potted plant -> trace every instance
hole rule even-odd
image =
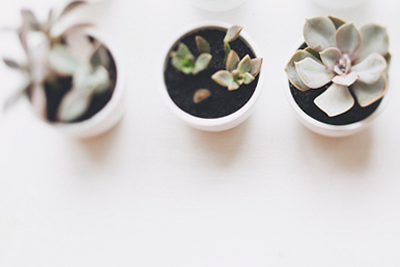
[[[91,24],[84,23],[71,26],[59,34],[54,34],[53,28],[64,16],[79,6],[85,3],[85,1],[72,1],[57,15],[51,9],[46,22],[40,22],[31,11],[23,9],[21,12],[23,21],[21,26],[16,30],[22,47],[26,56],[26,62],[17,62],[9,58],[4,58],[5,64],[14,69],[20,71],[25,81],[25,86],[8,99],[5,105],[6,109],[23,96],[27,97],[34,113],[41,119],[66,134],[77,137],[89,137],[103,133],[116,124],[120,119],[123,113],[123,96],[124,92],[123,77],[119,60],[109,42],[105,43],[99,34],[86,28]]]
[[[285,69],[285,88],[289,101],[302,123],[315,132],[329,136],[346,136],[357,132],[363,129],[373,121],[386,104],[388,97],[387,92],[388,72],[391,56],[388,50],[389,46],[389,38],[386,28],[376,24],[369,24],[357,29],[353,23],[347,23],[341,19],[329,16],[307,19],[303,29],[304,40],[300,41],[296,46]]]
[[[189,28],[169,45],[162,62],[161,81],[161,94],[170,109],[181,119],[190,125],[199,129],[210,131],[222,131],[235,127],[245,120],[251,113],[255,104],[262,90],[263,76],[260,72],[262,63],[259,50],[253,40],[243,31],[241,27],[219,22],[204,22]]]
[[[350,0],[352,1],[346,0],[337,0],[333,1],[329,0],[312,0],[312,1],[320,6],[325,8],[339,10],[355,8],[359,6],[365,2],[367,0]]]
[[[221,12],[228,11],[237,7],[247,1],[245,0],[191,0],[194,5],[199,8],[207,11],[214,12]]]

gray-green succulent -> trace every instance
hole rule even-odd
[[[387,74],[391,57],[389,51],[389,38],[386,28],[376,24],[369,24],[357,29],[353,23],[347,23],[340,19],[330,16],[328,17],[316,17],[306,20],[303,31],[304,39],[308,47],[304,50],[299,50],[292,56],[285,69],[289,80],[298,90],[305,91],[312,89],[318,89],[331,82],[330,87],[314,100],[315,105],[330,117],[337,116],[346,112],[354,106],[355,102],[350,89],[361,107],[367,107],[383,97],[387,89]]]
[[[256,77],[260,71],[262,64],[262,58],[251,59],[249,55],[246,55],[241,61],[237,54],[234,50],[230,50],[226,60],[226,70],[221,70],[212,75],[212,79],[221,86],[226,87],[231,91],[236,90],[243,84],[249,84],[254,81]]]
[[[37,115],[46,120],[48,100],[45,91],[46,83],[55,84],[58,78],[72,77],[72,87],[62,99],[56,115],[59,122],[67,122],[76,120],[88,110],[94,95],[109,90],[111,83],[109,69],[110,60],[107,49],[96,39],[91,39],[82,29],[92,25],[87,23],[73,25],[59,34],[54,34],[54,26],[66,15],[76,8],[88,2],[79,0],[69,2],[57,16],[53,9],[49,12],[47,21],[41,23],[31,11],[24,9],[21,12],[23,20],[22,25],[16,30],[26,57],[26,62],[20,63],[10,59],[3,59],[9,67],[20,70],[26,78],[26,86],[7,101],[6,107],[13,103],[23,95],[28,95],[31,103]],[[52,90],[58,90],[56,83]]]
[[[207,68],[212,59],[211,51],[209,43],[201,36],[196,36],[195,38],[197,49],[200,54],[197,58],[193,55],[188,47],[183,43],[179,43],[177,51],[171,52],[171,64],[178,70],[188,75],[191,74],[196,75]]]

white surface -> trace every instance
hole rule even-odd
[[[128,67],[129,85],[128,111],[117,128],[104,136],[85,142],[72,141],[34,120],[25,107],[20,105],[0,121],[0,267],[65,266],[206,267],[325,266],[398,267],[400,263],[400,142],[399,67],[400,36],[399,1],[377,0],[359,10],[332,13],[359,25],[373,21],[387,26],[391,36],[391,50],[394,56],[390,87],[394,92],[392,101],[370,129],[350,138],[332,139],[321,137],[305,129],[296,119],[284,95],[281,78],[288,51],[299,38],[304,18],[331,13],[305,0],[249,0],[244,6],[223,14],[205,12],[197,9],[185,0],[117,0],[95,6],[88,15],[78,12],[81,17],[96,18],[101,31],[109,35],[119,44]],[[240,25],[256,40],[266,56],[267,82],[252,118],[236,129],[221,133],[205,133],[189,128],[171,114],[159,96],[151,66],[161,57],[158,52],[166,39],[182,26],[202,20],[221,20]],[[29,3],[33,0],[1,2],[0,23],[18,21],[19,2]],[[0,65],[1,100],[16,83],[17,76]]]

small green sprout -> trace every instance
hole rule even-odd
[[[241,32],[243,28],[239,26],[232,26],[227,32],[224,38],[224,45],[225,57],[226,59],[228,55],[231,50],[231,47],[229,43],[237,39]]]
[[[178,70],[186,74],[187,75],[191,74],[196,75],[207,68],[212,59],[212,55],[210,53],[210,45],[205,39],[200,36],[196,36],[195,38],[198,51],[200,54],[196,60],[195,56],[191,52],[189,48],[183,43],[179,44],[177,51],[171,52],[171,64]]]
[[[212,75],[212,78],[215,82],[224,87],[227,87],[229,91],[237,90],[242,84],[249,84],[253,81],[260,71],[262,63],[262,58],[251,59],[249,55],[247,55],[241,60],[235,51],[231,50],[227,56],[226,65],[226,70],[221,70]]]

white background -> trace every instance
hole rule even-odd
[[[186,0],[114,0],[78,10],[74,16],[82,21],[96,20],[100,31],[117,41],[128,71],[129,106],[123,121],[111,132],[89,141],[78,141],[66,138],[34,118],[22,103],[0,119],[0,267],[85,266],[186,267],[346,266],[353,267],[400,267],[400,108],[399,101],[400,3],[396,0],[374,0],[355,11],[331,11],[318,7],[306,0],[250,0],[243,6],[225,13],[209,13],[195,8]],[[392,101],[370,129],[352,137],[340,139],[325,138],[308,131],[296,120],[283,92],[282,76],[288,53],[300,36],[305,18],[330,13],[361,25],[374,22],[387,26],[391,37],[391,50],[394,59],[390,79],[390,90],[394,91]],[[183,27],[202,20],[220,20],[243,26],[259,45],[264,54],[267,79],[263,93],[251,118],[239,127],[223,133],[207,133],[189,128],[171,114],[159,96],[156,77],[165,43]],[[50,0],[0,0],[0,25],[18,25],[21,4],[32,6],[44,17]],[[1,101],[17,86],[19,76],[0,64]],[[7,42],[11,37],[1,37],[1,53],[6,54],[18,49]]]

